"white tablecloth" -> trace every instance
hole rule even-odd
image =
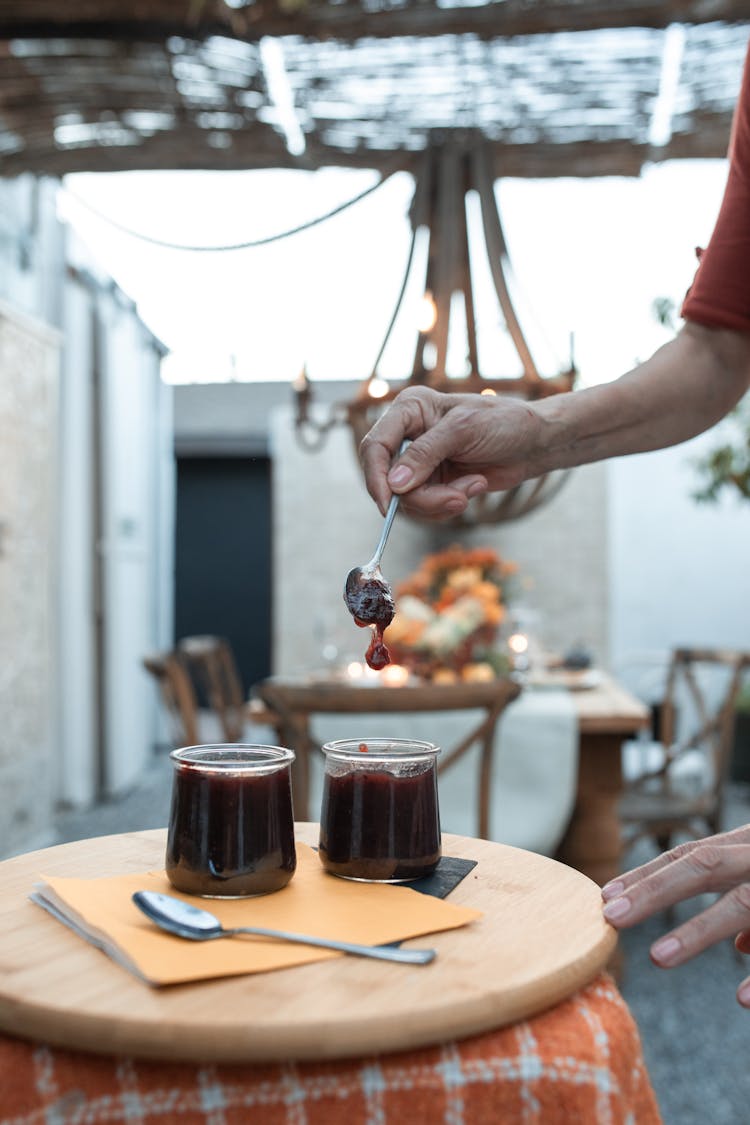
[[[567,826],[575,798],[578,758],[578,728],[573,704],[568,691],[527,688],[501,715],[497,729],[492,781],[490,839],[549,855],[553,854]],[[320,742],[341,738],[401,737],[423,739],[451,749],[472,726],[478,725],[483,711],[356,715],[315,715],[310,718],[313,736]],[[439,784],[441,819],[443,831],[472,836],[477,836],[479,750],[473,747],[458,763],[441,775]],[[322,760],[313,759],[311,783],[311,816],[320,806],[322,786]]]

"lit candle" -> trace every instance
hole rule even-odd
[[[399,687],[406,683],[409,677],[409,672],[406,667],[396,664],[389,664],[382,670],[381,677],[381,682],[385,685],[391,687]]]
[[[390,388],[388,382],[379,376],[375,376],[370,381],[367,388],[370,396],[375,399],[381,399],[388,395]]]
[[[521,655],[527,652],[529,645],[528,637],[521,633],[513,633],[508,639],[508,645],[512,652],[517,655]]]
[[[434,327],[437,321],[437,307],[432,293],[428,289],[421,299],[418,312],[417,321],[418,332],[425,334],[431,331]]]
[[[293,381],[292,387],[296,394],[303,394],[309,390],[309,381],[306,370],[304,365]]]

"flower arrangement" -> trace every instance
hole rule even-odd
[[[454,545],[426,557],[415,572],[396,588],[396,616],[387,631],[387,642],[393,659],[417,674],[436,681],[473,680],[488,680],[504,669],[493,647],[499,629],[505,617],[517,567],[490,548]]]

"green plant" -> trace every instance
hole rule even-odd
[[[722,439],[706,454],[694,460],[694,466],[702,483],[691,495],[699,502],[716,502],[725,489],[740,495],[744,499],[750,499],[750,396],[745,396],[738,405],[717,427],[717,434]]]
[[[750,714],[750,682],[746,681],[740,689],[735,699],[735,703],[734,707],[735,711]]]

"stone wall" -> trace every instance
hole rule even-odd
[[[50,841],[56,774],[51,725],[56,680],[51,572],[55,555],[55,486],[59,341],[56,332],[0,303],[0,446],[2,450],[2,472],[0,476],[0,793],[0,856],[28,850]]]

